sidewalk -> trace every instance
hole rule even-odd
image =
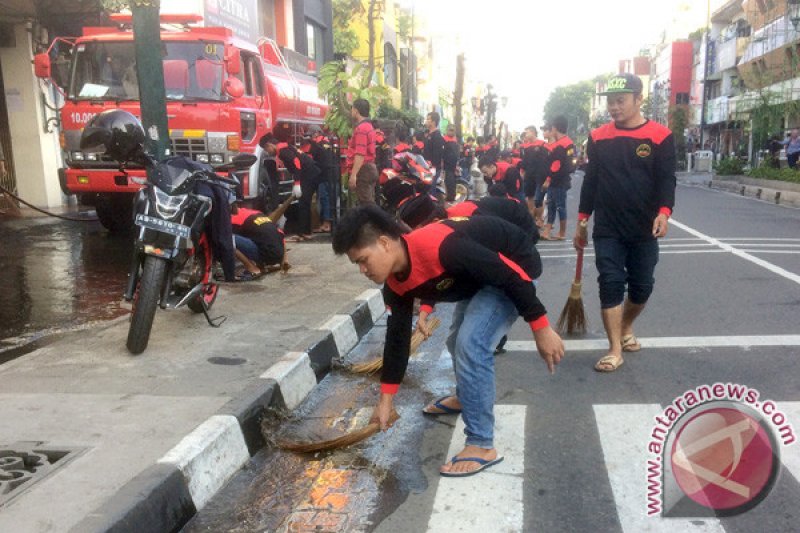
[[[709,173],[680,172],[677,176],[680,183],[695,185],[701,185],[781,205],[800,207],[800,184],[780,181],[756,179],[743,176],[716,176]]]
[[[128,324],[127,316],[81,331],[66,334],[51,344],[0,366],[0,459],[25,463],[14,468],[24,481],[18,488],[0,481],[0,530],[18,533],[61,531],[172,531],[184,524],[264,443],[259,426],[266,407],[296,407],[330,368],[332,358],[345,354],[385,311],[379,291],[343,257],[335,257],[327,236],[314,242],[291,245],[289,274],[272,274],[254,282],[224,285],[210,315],[229,317],[219,330],[209,327],[203,317],[183,309],[157,312],[149,347],[143,355],[131,356],[124,347]]]

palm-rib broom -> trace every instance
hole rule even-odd
[[[576,333],[585,333],[586,329],[586,320],[581,292],[582,288],[582,273],[584,253],[584,249],[579,249],[577,253],[577,260],[575,278],[572,284],[569,296],[557,323],[557,328],[560,332],[569,334]]]
[[[366,362],[353,365],[348,369],[354,373],[362,373],[371,374],[381,370],[383,362],[382,356]],[[410,349],[410,353],[412,356],[416,355],[420,345],[426,339],[417,329],[412,336]],[[436,316],[430,319],[430,331],[433,332],[439,327],[440,321]]]
[[[279,447],[285,450],[300,453],[311,453],[323,451],[327,451],[342,448],[357,443],[377,433],[380,429],[379,423],[375,422],[371,422],[364,427],[360,429],[352,431],[341,436],[327,440],[312,442],[300,442],[280,441],[277,443]],[[398,413],[393,410],[389,419],[390,426],[399,419]]]

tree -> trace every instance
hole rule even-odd
[[[382,86],[370,85],[371,77],[362,63],[356,63],[349,73],[344,61],[333,61],[323,65],[320,70],[318,88],[320,96],[326,99],[329,105],[329,110],[325,118],[326,126],[341,138],[349,137],[352,132],[353,127],[350,116],[351,103],[356,99],[363,98],[370,102],[371,108],[377,110],[382,102],[388,97],[388,90]]]
[[[567,117],[569,126],[567,134],[577,142],[581,136],[586,135],[590,120],[591,101],[595,93],[595,80],[584,80],[568,86],[558,87],[552,91],[544,107],[544,120],[548,121],[559,115]]]
[[[687,149],[685,131],[689,122],[689,106],[683,104],[672,106],[670,112],[669,126],[673,133],[677,161],[679,168],[682,168],[686,161],[686,153]]]
[[[333,0],[332,4],[333,20],[333,26],[336,30],[333,32],[334,48],[334,53],[346,56],[351,56],[353,52],[358,46],[358,39],[356,34],[349,26],[351,20],[357,15],[364,11],[360,0]]]

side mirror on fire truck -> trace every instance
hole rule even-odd
[[[39,53],[34,56],[34,66],[35,74],[38,78],[49,79],[51,76],[51,62],[50,57],[48,53]]]
[[[244,95],[244,86],[242,82],[237,78],[230,75],[224,82],[224,89],[226,93],[230,96],[234,98],[238,98]]]
[[[226,65],[226,69],[229,74],[234,75],[239,73],[241,69],[241,56],[240,51],[237,47],[229,46],[225,50],[225,55],[224,60]]]

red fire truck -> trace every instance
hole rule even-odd
[[[323,124],[327,106],[318,96],[316,77],[290,69],[275,42],[265,38],[256,45],[240,40],[227,28],[194,26],[202,19],[196,15],[162,15],[163,64],[171,154],[185,155],[199,161],[217,164],[228,162],[238,152],[260,153],[259,138],[277,127],[289,127],[300,135],[310,126]],[[120,108],[141,116],[131,15],[112,15],[117,27],[85,27],[82,36],[73,41],[69,72],[63,88],[65,103],[61,109],[61,144],[67,166],[58,172],[65,193],[79,195],[82,203],[95,206],[99,219],[111,231],[130,227],[132,195],[142,186],[144,169],[132,167],[122,173],[115,162],[94,154],[81,152],[79,146],[82,129],[94,115],[106,109]],[[258,195],[263,156],[242,183],[245,199],[252,199]],[[50,54],[36,55],[35,66],[37,76],[50,79],[51,73]]]

